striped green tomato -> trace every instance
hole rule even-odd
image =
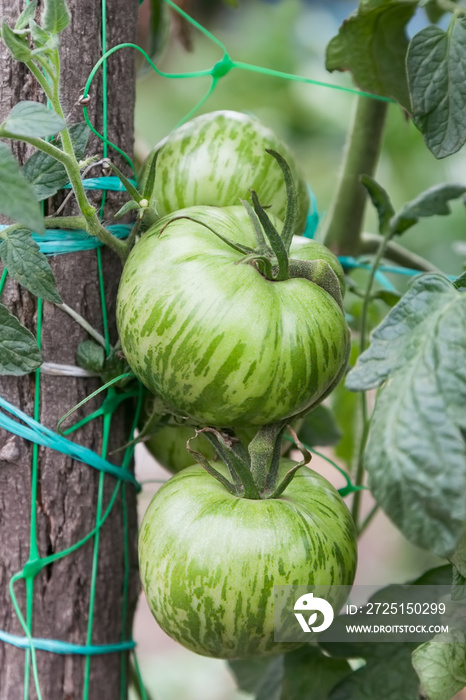
[[[142,178],[144,182],[153,157],[159,151],[154,188],[149,202],[162,216],[186,207],[200,204],[220,207],[239,204],[239,199],[250,199],[250,189],[255,189],[262,205],[270,205],[270,211],[284,219],[286,207],[286,191],[282,172],[277,162],[264,149],[274,149],[285,157],[291,168],[298,188],[299,200],[299,214],[295,233],[302,233],[305,227],[309,203],[307,187],[292,152],[270,128],[254,117],[234,111],[216,111],[195,118],[178,128],[156,146],[148,158]]]
[[[166,633],[193,652],[218,658],[238,658],[282,653],[300,645],[274,641],[274,585],[319,586],[319,596],[327,598],[337,612],[345,602],[347,591],[329,586],[351,586],[354,579],[357,556],[355,528],[349,512],[338,493],[328,481],[306,467],[301,468],[281,496],[275,499],[251,500],[234,496],[197,464],[188,468],[170,479],[154,497],[143,519],[139,539],[139,558],[142,583],[152,614]],[[293,463],[283,458],[280,467],[282,478]]]
[[[342,310],[330,294],[309,280],[300,278],[272,282],[261,275],[256,267],[241,259],[245,257],[219,238],[207,225],[229,238],[247,245],[254,245],[254,230],[246,212],[241,206],[221,209],[213,207],[192,207],[164,219],[150,229],[134,247],[124,267],[117,300],[117,320],[123,351],[136,376],[176,414],[189,417],[200,424],[221,427],[262,425],[294,416],[319,402],[340,379],[346,368],[349,344],[349,334]],[[298,257],[305,255],[300,247]]]

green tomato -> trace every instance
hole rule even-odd
[[[243,260],[244,256],[218,237],[206,225],[232,240],[251,246],[255,244],[254,229],[246,212],[242,206],[221,209],[213,207],[191,207],[161,221],[147,232],[134,247],[124,267],[117,300],[117,320],[123,351],[136,376],[173,412],[202,424],[223,427],[262,425],[292,417],[318,403],[338,382],[346,368],[349,345],[349,335],[343,311],[331,295],[308,279],[296,278],[273,282],[262,276],[256,267]]]
[[[300,173],[292,152],[270,129],[255,117],[233,111],[216,111],[195,118],[178,128],[157,145],[147,160],[142,178],[144,184],[153,156],[158,153],[154,189],[149,201],[161,217],[185,207],[196,205],[226,206],[239,204],[240,198],[250,200],[250,189],[255,190],[262,205],[270,205],[270,211],[283,220],[286,206],[286,191],[282,171],[273,157],[266,153],[264,149],[274,149],[284,156],[291,168],[298,188],[299,202],[299,214],[295,233],[304,232],[309,205],[309,197],[305,181]]]
[[[201,452],[207,459],[212,460],[215,458],[215,450],[205,436],[201,435],[194,439],[195,431],[192,427],[177,425],[165,425],[157,430],[157,432],[144,443],[146,447],[159,464],[172,473],[176,473],[195,463],[195,459],[187,449],[187,441],[191,439],[190,446],[191,449]]]
[[[355,573],[357,552],[355,528],[349,512],[337,491],[324,478],[305,467],[299,470],[279,499],[251,500],[234,496],[218,481],[198,465],[188,468],[170,479],[154,497],[143,519],[139,539],[139,558],[142,583],[152,614],[166,633],[193,652],[217,658],[239,658],[282,653],[300,645],[274,641],[274,585],[319,586],[319,596],[327,599],[337,612],[345,602],[347,591],[335,587],[352,585]],[[294,463],[284,459],[280,466],[281,478]]]

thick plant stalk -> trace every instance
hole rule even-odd
[[[386,102],[360,96],[357,100],[352,123],[349,131],[342,173],[327,219],[327,225],[324,235],[324,243],[337,255],[355,255],[359,253],[360,240],[367,194],[359,179],[362,174],[374,175],[381,146],[387,108]]]
[[[100,474],[95,470],[60,453],[40,447],[38,454],[38,476],[36,510],[39,554],[43,556],[62,551],[85,536],[95,527]],[[91,644],[117,642],[130,628],[138,590],[135,540],[136,532],[135,492],[128,486],[126,506],[130,530],[128,550],[124,552],[122,491],[100,534]],[[0,430],[0,629],[20,636],[24,634],[13,611],[8,591],[10,577],[22,568],[29,555],[32,444]],[[83,547],[42,570],[34,583],[33,635],[82,644],[87,642],[90,592],[95,543],[91,540]],[[93,0],[66,0],[71,14],[71,24],[60,37],[63,74],[61,97],[68,124],[83,120],[82,108],[77,104],[85,79],[101,55],[102,4]],[[85,252],[58,256],[51,261],[63,301],[103,334],[96,251]],[[108,137],[131,155],[133,134],[134,70],[132,56],[127,51],[110,59],[108,75]],[[76,700],[86,697],[83,692],[86,664],[83,656],[37,652],[41,694],[48,700]],[[60,417],[98,386],[96,380],[42,375],[40,391],[40,422],[55,430]],[[77,344],[89,336],[77,322],[45,301],[42,340],[45,361],[74,365]],[[12,62],[2,44],[0,48],[0,120],[18,100],[46,101],[38,83],[23,64]],[[25,651],[0,641],[0,698],[11,700],[37,700],[31,676],[28,690],[23,691]],[[95,656],[90,663],[89,699],[114,700],[120,697],[121,667],[127,663],[126,653]],[[135,41],[138,0],[113,0],[107,3],[107,45]],[[24,377],[0,377],[0,395],[32,416],[36,391],[33,375]],[[35,334],[36,328],[37,301],[9,278],[1,299]],[[111,251],[103,251],[102,258],[110,333],[115,342],[114,303],[121,267],[118,257]],[[98,453],[102,447],[102,421],[89,423],[74,439]],[[91,122],[102,132],[102,88],[99,79],[93,85],[89,107]],[[129,433],[127,416],[122,411],[113,423],[109,451],[127,440]],[[0,14],[12,26],[24,7],[24,0],[0,0]],[[103,508],[107,507],[116,480],[106,476],[103,486]],[[107,197],[109,217],[121,205],[122,199],[112,194]],[[24,585],[20,582],[15,589],[22,611],[26,611]],[[32,151],[15,142],[11,147],[22,160]],[[125,625],[122,620],[123,589],[129,589]],[[102,153],[102,145],[93,138],[87,153]],[[124,558],[129,558],[131,575],[125,579]],[[74,217],[80,215],[75,206],[65,212]],[[66,223],[74,229],[80,222],[68,219]],[[85,410],[90,412],[97,407],[95,400]],[[99,206],[100,194],[92,202]],[[47,213],[57,211],[54,204]]]

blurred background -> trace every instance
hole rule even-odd
[[[307,85],[250,72],[234,70],[222,79],[199,113],[225,109],[251,112],[277,132],[295,152],[315,194],[321,218],[328,209],[337,183],[345,139],[356,97],[352,94],[319,86]],[[240,0],[236,9],[225,0],[184,0],[180,5],[224,43],[233,59],[342,86],[353,87],[349,74],[329,73],[325,70],[325,48],[343,20],[358,4],[352,1]],[[136,620],[135,631],[142,674],[153,700],[230,700],[249,697],[236,691],[225,663],[193,655],[170,640],[158,628],[141,596]],[[391,105],[377,179],[389,193],[396,209],[429,187],[442,182],[465,182],[466,150],[438,162],[427,149],[420,134],[397,105]],[[140,59],[136,115],[136,156],[140,164],[151,149],[188,114],[210,88],[210,78],[168,79],[159,76]],[[361,538],[360,558],[356,582],[360,584],[383,584],[403,582],[416,577],[425,570],[442,562],[409,544],[380,512]],[[447,273],[455,275],[461,273],[466,249],[464,205],[454,201],[452,216],[425,219],[403,236],[403,244],[428,259]],[[176,17],[166,18],[156,66],[167,73],[208,69],[222,58],[221,48],[199,31],[189,28]],[[139,502],[141,518],[158,484],[153,480],[164,480],[169,476],[140,444],[137,450],[137,478],[146,482]],[[341,475],[322,459],[315,457],[311,465],[339,488],[345,484]],[[147,0],[140,9],[140,46],[148,48],[149,9]],[[427,24],[425,13],[420,9],[408,27],[411,35]],[[376,222],[373,211],[367,210],[365,231],[376,232]],[[390,281],[402,291],[407,282],[402,278],[390,275]],[[375,326],[387,310],[374,310],[372,322]],[[364,507],[367,512],[371,509],[370,496],[364,495]],[[358,273],[363,286],[365,273]],[[351,312],[357,314],[357,299]]]

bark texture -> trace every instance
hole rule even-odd
[[[138,590],[136,556],[136,509],[134,488],[121,489],[113,509],[100,534],[92,644],[114,643],[129,635]],[[36,513],[40,556],[62,551],[87,535],[95,526],[100,475],[96,470],[50,449],[40,448]],[[23,632],[11,604],[8,588],[10,577],[24,566],[29,556],[32,444],[0,430],[0,629],[22,636]],[[41,571],[34,582],[33,636],[84,644],[87,640],[94,539],[83,547]],[[72,18],[71,25],[61,36],[62,100],[69,124],[82,120],[82,108],[76,104],[90,71],[101,54],[101,3],[94,0],[67,0]],[[62,299],[102,332],[102,316],[95,251],[54,257],[52,265]],[[108,64],[108,138],[131,154],[133,146],[134,56],[128,49],[112,55]],[[37,651],[41,694],[44,700],[76,700],[83,697],[84,657],[73,655],[64,656]],[[74,364],[77,344],[88,337],[76,323],[47,301],[44,305],[42,348],[45,361]],[[40,415],[43,424],[55,430],[59,418],[98,386],[94,380],[41,376]],[[2,120],[17,101],[26,99],[45,100],[24,65],[12,62],[2,44],[0,59],[0,116]],[[14,700],[37,697],[32,679],[27,694],[23,690],[25,652],[0,641],[0,698]],[[114,700],[120,697],[120,668],[129,661],[124,653],[91,658],[89,699]],[[135,41],[138,0],[114,0],[107,4],[107,48],[119,43]],[[2,302],[35,333],[37,306],[35,298],[9,279],[2,295]],[[32,416],[35,390],[33,375],[19,378],[0,377],[0,395]],[[111,329],[115,337],[114,311],[120,264],[113,252],[103,252],[106,297]],[[122,609],[124,578],[123,495],[126,499],[130,530],[129,545],[130,564],[128,617],[123,632]],[[102,421],[93,421],[72,438],[99,453],[102,446]],[[126,443],[132,410],[128,407],[114,418],[109,448]],[[102,90],[100,77],[91,90],[90,121],[102,131]],[[0,0],[1,15],[12,25],[23,7],[22,0]],[[105,510],[117,481],[106,475],[103,486]],[[115,195],[107,198],[106,219],[122,204]],[[25,615],[25,587],[21,581],[15,589]],[[89,154],[103,151],[96,138],[87,149]],[[11,144],[18,157],[25,158],[27,150]],[[97,407],[100,401],[86,405],[85,414]],[[90,177],[102,174],[93,170]],[[109,458],[116,463],[118,455]]]

